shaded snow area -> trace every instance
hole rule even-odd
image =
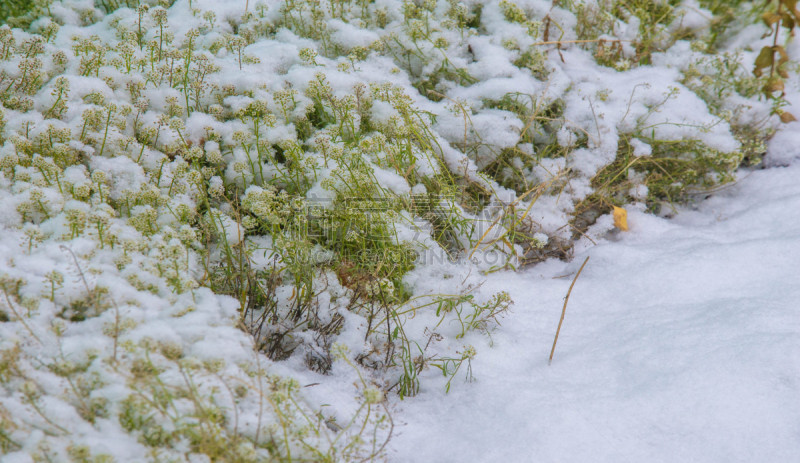
[[[425,388],[417,398],[402,402],[399,415],[404,424],[392,442],[394,461],[678,462],[800,462],[800,181],[800,162],[787,167],[741,172],[739,182],[690,210],[682,209],[671,221],[638,212],[630,215],[631,232],[609,237],[579,252],[571,263],[550,261],[518,273],[494,274],[482,289],[503,288],[517,303],[493,337],[494,347],[484,347],[473,363],[475,382],[453,388],[447,397],[437,387]],[[591,258],[573,288],[552,365],[547,362],[564,297],[577,269],[587,256]],[[796,144],[770,147],[781,155],[800,148]],[[797,138],[788,132],[775,140]]]

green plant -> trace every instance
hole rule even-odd
[[[577,21],[576,31],[580,42],[586,47],[593,49],[597,62],[621,70],[625,70],[633,66],[646,65],[651,63],[651,57],[653,53],[666,50],[678,40],[690,38],[694,32],[680,26],[681,15],[676,13],[676,7],[680,4],[679,0],[655,2],[647,0],[604,0],[582,1],[569,2],[569,7],[575,14]],[[634,25],[633,19],[638,26],[636,37],[632,40],[614,39],[618,20]],[[632,50],[626,51],[627,42],[631,44]]]
[[[14,431],[18,428],[11,415],[5,407],[0,406],[0,451],[7,452],[9,453],[21,449],[23,446],[9,435]],[[4,364],[0,363],[0,367]]]
[[[740,150],[745,164],[752,165],[759,163],[766,150],[766,142],[775,130],[767,115],[757,122],[746,116],[751,107],[744,105],[738,105],[732,108],[728,102],[732,99],[739,97],[753,98],[762,93],[765,77],[757,77],[742,65],[743,56],[741,52],[727,52],[713,55],[705,55],[696,63],[692,63],[684,73],[684,83],[707,103],[711,112],[729,123],[733,134],[742,145]]]
[[[463,352],[455,352],[460,356],[456,357],[447,357],[435,358],[430,361],[431,365],[439,369],[448,380],[445,386],[445,393],[449,392],[452,380],[453,380],[465,361],[467,362],[466,373],[466,381],[471,383],[474,379],[472,372],[471,361],[476,354],[475,349],[471,346],[465,346]]]
[[[7,23],[16,27],[25,27],[39,17],[49,12],[49,7],[53,0],[2,0],[0,3],[0,23]]]
[[[723,44],[725,40],[735,34],[742,27],[751,24],[757,20],[761,8],[767,7],[770,2],[754,2],[746,0],[699,0],[699,4],[710,11],[712,15],[710,32],[706,40],[709,52],[713,52],[717,51],[718,46]]]
[[[467,347],[459,357],[442,356],[429,352],[433,344],[444,337],[439,331],[446,330],[454,334],[455,338],[463,338],[468,332],[476,330],[489,334],[492,327],[499,323],[498,318],[507,311],[513,303],[506,292],[502,292],[495,295],[483,304],[476,302],[472,294],[438,295],[412,298],[400,307],[392,307],[383,302],[383,310],[371,311],[369,321],[370,332],[368,336],[379,340],[387,336],[392,343],[391,348],[385,353],[384,365],[401,367],[399,377],[390,389],[396,388],[400,398],[416,396],[420,386],[419,374],[431,365],[438,368],[448,380],[444,390],[449,391],[452,381],[465,360],[469,364],[476,354],[475,348]],[[424,339],[406,329],[407,320],[435,308],[432,314],[438,322],[425,328]],[[363,364],[369,363],[369,356],[365,356],[359,361]],[[455,323],[458,327],[454,332],[448,327]],[[469,366],[467,377],[471,381],[472,371]]]

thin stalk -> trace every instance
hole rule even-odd
[[[588,261],[590,256],[587,256],[577,273],[570,286],[565,299],[559,323],[555,335],[553,344],[548,361],[548,365],[551,365],[553,359],[554,353],[561,328],[565,317],[566,309],[571,292],[577,280]]]

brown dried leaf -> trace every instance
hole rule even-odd
[[[774,60],[774,55],[773,51],[771,47],[763,47],[755,61],[755,67],[753,72],[756,76],[760,76],[762,74],[761,70],[769,67],[773,64]]]
[[[779,77],[771,77],[767,83],[764,88],[765,92],[772,93],[780,91],[783,92],[784,88],[785,88],[783,79]]]
[[[782,21],[781,22],[781,26],[782,26],[788,29],[794,29],[795,25],[795,18],[788,12],[784,12],[781,16]]]
[[[763,14],[762,14],[761,18],[767,26],[771,28],[774,24],[781,20],[781,15],[778,14],[774,12],[767,12]]]

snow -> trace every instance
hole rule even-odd
[[[768,148],[768,152],[764,160],[765,165],[769,167],[782,166],[787,166],[800,157],[800,150],[796,147],[800,146],[800,122],[795,121],[787,124],[786,129],[779,132],[771,139]]]
[[[571,262],[550,261],[518,273],[506,272],[489,275],[481,291],[507,290],[517,304],[492,336],[493,346],[473,338],[479,354],[472,363],[476,381],[456,385],[445,395],[441,380],[427,382],[419,396],[398,404],[402,425],[391,443],[391,461],[684,462],[800,461],[800,332],[798,263],[800,259],[800,162],[787,167],[741,172],[738,183],[692,209],[684,208],[671,220],[629,210],[630,233],[610,233],[595,246],[587,242]],[[591,258],[572,290],[552,365],[547,364],[564,297],[578,267],[586,257]],[[798,153],[797,145],[772,143],[771,149]],[[777,140],[791,138],[793,132],[788,125]]]
[[[178,1],[168,10],[167,34],[173,53],[197,31],[195,60],[209,63],[206,92],[192,107],[178,82],[161,82],[168,68],[122,72],[120,40],[134,38],[139,15],[127,7],[105,16],[88,0],[64,0],[50,6],[62,29],[42,47],[65,52],[66,65],[45,59],[45,86],[31,97],[33,110],[0,107],[0,316],[0,454],[8,435],[14,451],[0,457],[0,463],[66,459],[76,445],[121,461],[209,461],[206,455],[192,454],[185,437],[157,451],[143,439],[144,429],[128,430],[120,410],[128,398],[157,401],[154,383],[181,392],[167,401],[178,418],[156,417],[168,431],[206,405],[219,408],[229,432],[261,444],[279,427],[297,437],[286,446],[347,450],[355,433],[366,440],[377,417],[339,433],[376,396],[394,419],[386,458],[390,461],[685,462],[800,461],[800,229],[800,122],[786,123],[770,138],[762,167],[740,169],[737,182],[710,193],[707,199],[657,215],[645,213],[648,190],[638,164],[621,172],[629,180],[628,232],[617,231],[610,215],[601,216],[585,233],[571,229],[577,203],[595,192],[594,176],[617,159],[624,139],[635,157],[658,156],[658,141],[692,142],[724,154],[740,150],[732,123],[766,133],[778,125],[770,103],[723,86],[715,109],[685,74],[693,66],[714,77],[711,59],[685,39],[653,55],[649,66],[601,66],[592,51],[575,43],[577,16],[547,0],[516,0],[528,18],[558,24],[560,47],[537,43],[557,28],[530,33],[527,25],[509,22],[497,0],[468,0],[468,10],[482,4],[481,27],[456,30],[442,19],[461,2],[432,2],[437,11],[423,13],[432,39],[410,41],[401,0],[361,2],[340,19],[305,10],[297,15],[317,16],[330,44],[278,26],[283,1],[254,2]],[[451,238],[465,250],[454,257],[433,237],[434,223],[408,209],[397,213],[396,242],[420,252],[415,268],[401,276],[407,302],[385,303],[385,321],[404,320],[408,346],[426,341],[419,395],[399,398],[392,384],[400,376],[398,335],[379,337],[372,324],[376,303],[347,285],[342,269],[320,265],[304,290],[314,293],[318,322],[332,330],[265,323],[297,351],[284,360],[269,360],[242,326],[246,301],[211,293],[210,265],[235,265],[233,257],[251,260],[247,282],[276,277],[275,313],[288,313],[301,299],[279,235],[254,235],[226,196],[226,186],[247,187],[246,193],[265,193],[258,181],[288,191],[276,161],[260,157],[274,146],[300,151],[292,163],[314,171],[314,179],[302,193],[314,207],[332,209],[337,196],[330,181],[351,156],[364,156],[367,174],[351,177],[401,199],[435,188],[438,174],[455,177],[453,189],[482,189],[480,211],[469,212],[454,198],[440,199],[469,226]],[[369,116],[371,130],[430,131],[429,147],[409,142],[402,152],[414,161],[401,167],[373,132],[348,148],[339,129],[311,125],[308,109],[324,103],[343,111],[357,87],[369,101],[368,112],[352,117],[356,126]],[[511,208],[525,215],[534,247],[556,246],[580,234],[569,260],[550,259],[518,271],[524,252],[507,227]],[[459,303],[446,318],[429,307],[449,297],[484,305],[505,291],[515,303],[498,321],[466,328]],[[26,153],[15,136],[48,138],[53,152],[63,147],[48,134],[62,129],[77,158],[55,184],[46,178],[54,154]],[[695,0],[682,0],[672,27],[703,37],[715,18]],[[740,65],[750,70],[759,46],[772,44],[760,25],[746,27],[723,48],[742,53]],[[93,76],[83,75],[72,37],[97,37],[109,59]],[[534,161],[508,160],[532,187],[524,196],[485,172],[509,151]],[[634,57],[639,19],[617,19],[603,37],[622,41],[623,56]],[[588,263],[572,289],[552,366],[547,361],[566,293],[585,258]],[[429,364],[459,355],[468,360],[450,382]],[[787,81],[786,109],[800,117],[800,83],[794,74]],[[63,114],[49,114],[57,99],[60,75],[70,84]],[[309,252],[318,264],[337,258],[334,252],[315,241]],[[20,77],[20,58],[16,55],[0,64],[8,78]],[[157,39],[152,7],[144,17],[144,41]],[[331,364],[325,374],[309,371],[309,358],[316,355]],[[419,51],[401,59],[381,48],[394,44]],[[530,68],[516,63],[532,49],[544,58]],[[372,26],[368,14],[385,14],[386,28]],[[225,246],[254,252],[222,259]],[[396,282],[383,278],[373,283],[394,293]],[[88,119],[106,120],[101,138]],[[233,52],[234,31],[249,38]],[[249,108],[269,115],[260,122],[246,115]],[[438,72],[446,68],[464,73],[463,81]],[[194,226],[214,230],[202,243]],[[276,457],[262,445],[253,458]],[[323,155],[323,140],[342,152]],[[795,60],[800,48],[795,41],[786,47]],[[213,200],[200,201],[204,184]],[[133,53],[148,63],[141,44]],[[286,384],[299,390],[287,401]],[[17,43],[31,37],[16,29]],[[554,155],[538,146],[564,148]],[[436,90],[425,95],[426,78]]]

